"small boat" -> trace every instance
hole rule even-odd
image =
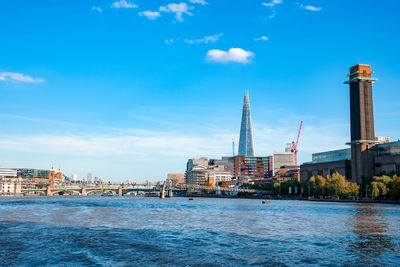
[[[270,204],[271,202],[272,201],[264,200],[263,199],[262,204]]]
[[[189,200],[195,200],[195,198],[189,198]]]

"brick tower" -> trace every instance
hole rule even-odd
[[[360,184],[363,178],[374,176],[375,155],[376,153],[374,147],[376,143],[375,139],[372,90],[372,84],[378,79],[372,78],[371,67],[368,65],[358,64],[350,68],[349,80],[345,82],[350,88],[350,110],[351,132],[351,142],[348,144],[351,145],[351,168],[352,178],[351,180]]]

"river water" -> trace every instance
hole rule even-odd
[[[365,265],[400,266],[400,205],[341,203],[323,203],[319,202],[272,200],[270,204],[262,204],[261,200],[197,198],[191,202],[188,198],[170,198],[164,199],[126,196],[122,197],[80,196],[55,196],[51,197],[8,197],[0,198],[0,266],[165,266],[243,266],[252,265],[275,266],[313,265],[338,266],[356,266]]]

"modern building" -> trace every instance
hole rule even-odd
[[[49,170],[38,169],[28,168],[15,168],[16,171],[17,169],[17,176],[25,178],[48,178],[49,176]]]
[[[347,160],[351,160],[351,149],[349,148],[347,149],[343,149],[330,151],[317,153],[313,153],[312,156],[312,163],[319,163],[330,162]]]
[[[185,184],[185,174],[183,173],[169,173],[167,176],[167,183],[172,186],[175,186],[179,184]]]
[[[241,156],[254,156],[253,142],[252,137],[252,132],[251,121],[250,110],[249,97],[247,92],[245,92],[244,99],[242,114],[241,126],[240,131],[239,146],[238,155]]]
[[[274,152],[273,161],[275,162],[273,163],[274,169],[274,176],[283,166],[287,167],[291,166],[295,167],[294,157],[294,153],[292,152]]]
[[[214,186],[217,183],[221,181],[230,181],[232,178],[232,174],[230,170],[226,170],[227,166],[223,164],[228,162],[231,160],[227,158],[229,157],[224,157],[220,160],[212,160],[214,159],[209,160],[205,156],[198,159],[189,159],[187,163],[187,168],[185,174],[185,184],[203,185],[205,183],[209,183]],[[215,164],[219,162],[218,166]]]
[[[350,149],[344,149],[313,154],[313,162],[301,164],[301,180],[306,180],[315,175],[319,175],[326,176],[338,172],[343,175],[348,179],[359,184],[366,178],[385,173],[400,173],[400,141],[394,142],[388,142],[391,138],[383,137],[375,137],[373,110],[372,85],[377,79],[373,78],[370,66],[358,64],[350,68],[349,80],[345,82],[350,88],[350,120],[351,136]]]
[[[88,183],[91,183],[92,181],[92,173],[88,173],[87,175],[87,179]]]
[[[78,180],[77,175],[78,174],[72,174],[71,176],[71,180],[72,182],[76,182]]]
[[[234,157],[223,157],[220,159],[210,159],[208,164],[209,166],[213,166],[215,168],[217,167],[222,168],[223,171],[226,171],[231,173],[231,175],[234,175]]]
[[[185,183],[188,184],[193,184],[193,182],[192,171],[194,167],[201,167],[208,168],[208,158],[206,157],[202,157],[198,159],[190,159],[188,160],[186,169],[185,174]]]
[[[385,174],[395,173],[400,174],[400,140],[396,141],[387,143],[378,144],[376,149],[377,153],[377,156],[375,160],[375,173],[380,174],[387,173]]]
[[[235,164],[235,171],[234,176],[239,177],[247,177],[252,180],[259,180],[268,179],[273,176],[272,156],[265,156],[261,157],[253,156],[239,156],[234,156]]]
[[[17,170],[2,168],[0,165],[0,177],[16,177],[17,175]]]
[[[375,141],[379,143],[387,143],[391,142],[391,141],[390,137],[375,137]]]

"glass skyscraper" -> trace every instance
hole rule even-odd
[[[239,144],[239,156],[254,156],[253,144],[252,135],[251,121],[250,112],[250,107],[248,94],[249,93],[245,92],[244,99],[242,115]]]

